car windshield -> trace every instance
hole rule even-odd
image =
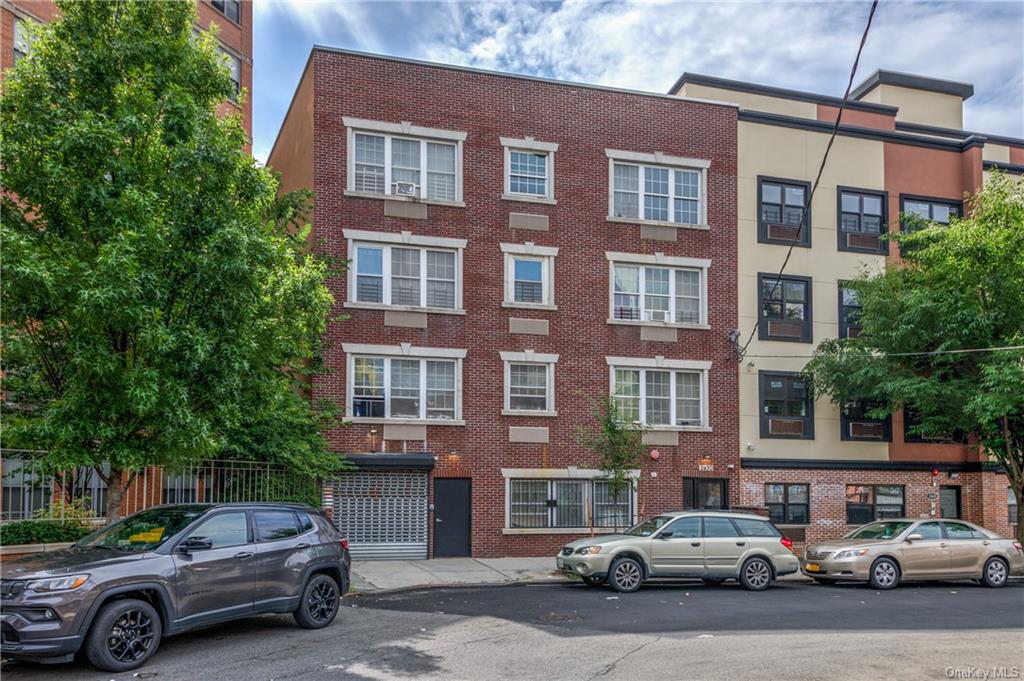
[[[844,538],[851,539],[892,539],[899,535],[911,525],[911,522],[903,521],[880,521],[863,526],[847,534]]]
[[[624,534],[644,537],[651,536],[661,528],[676,518],[670,516],[656,516],[640,523],[626,530]]]
[[[131,552],[143,552],[155,549],[206,512],[208,508],[200,506],[186,506],[182,507],[154,508],[130,516],[85,537],[77,542],[77,546],[92,548],[107,548]]]

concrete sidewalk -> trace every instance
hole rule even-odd
[[[568,580],[556,571],[555,560],[550,556],[543,557],[481,559],[463,558],[444,558],[425,560],[398,560],[354,561],[351,570],[353,590],[357,592],[377,592],[426,586],[491,585],[518,582],[563,582]]]

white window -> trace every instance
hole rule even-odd
[[[559,248],[539,246],[528,242],[524,244],[499,244],[504,254],[505,268],[505,286],[504,305],[508,307],[536,307],[548,309],[554,309],[554,260]]]
[[[13,58],[14,64],[27,55],[31,46],[31,40],[28,35],[28,30],[27,19],[16,18],[14,22],[13,51]]]
[[[700,259],[671,257],[661,254],[647,255],[606,252],[610,265],[610,323],[655,323],[689,327],[707,327],[707,273],[711,261]]]
[[[233,54],[222,48],[218,48],[218,53],[222,60],[222,64],[228,69],[233,85],[233,93],[230,97],[231,101],[236,101],[241,91],[241,62],[239,58]]]
[[[504,365],[505,391],[503,413],[507,415],[523,414],[552,416],[556,415],[554,400],[554,374],[559,355],[533,353],[532,349],[522,353],[510,352],[500,352]]]
[[[348,130],[348,176],[347,191],[361,195],[375,195],[408,199],[419,199],[448,203],[459,203],[462,199],[462,144],[466,136],[463,132],[425,128],[407,123],[398,124],[364,120],[345,117],[344,122]]]
[[[608,357],[611,385],[610,390],[619,412],[624,420],[655,428],[676,429],[705,429],[709,428],[708,393],[708,373],[711,363],[686,360],[618,358]]]
[[[461,383],[462,359],[467,353],[463,350],[413,348],[407,344],[399,346],[369,346],[357,344],[342,344],[347,356],[347,417],[357,421],[391,420],[414,421],[458,421],[461,417]]]
[[[351,230],[343,230],[348,242],[350,264],[348,271],[348,306],[377,308],[388,307],[413,308],[441,312],[460,312],[462,305],[462,254],[465,244],[464,240]]]
[[[659,153],[649,154],[611,150],[605,150],[609,160],[609,220],[654,222],[702,227],[706,226],[706,173],[710,163],[703,160],[674,157]]]
[[[529,137],[522,139],[514,139],[501,137],[500,141],[504,148],[505,162],[504,190],[503,195],[504,199],[554,203],[554,155],[558,148],[558,144],[539,142]]]
[[[637,496],[634,486],[640,470],[632,470],[627,473],[634,483],[616,490],[598,469],[565,468],[525,469],[501,469],[506,493],[504,534],[526,534],[575,533],[588,527],[605,528],[624,528],[633,524],[637,516]]]

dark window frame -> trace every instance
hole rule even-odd
[[[882,238],[879,239],[879,244],[877,248],[862,248],[849,245],[845,235],[853,233],[858,234],[869,233],[864,231],[850,232],[843,229],[842,217],[844,212],[842,202],[843,193],[872,196],[881,198],[881,213],[880,218],[881,222],[879,236],[883,237],[888,234],[888,192],[884,191],[844,186],[836,186],[836,204],[837,212],[836,217],[837,245],[838,251],[884,255],[888,254],[888,241]],[[858,215],[863,215],[863,198],[860,199],[861,211]]]
[[[196,534],[199,529],[208,522],[220,516],[240,513],[244,515],[246,524],[246,541],[241,544],[236,544],[219,548],[231,548],[237,546],[243,546],[255,543],[255,526],[254,519],[251,512],[243,509],[234,509],[226,508],[216,512],[201,516],[194,521],[191,526],[181,540],[177,543],[176,548]]]
[[[936,197],[908,194],[900,194],[900,228],[903,233],[909,233],[912,231],[909,226],[901,217],[906,213],[905,204],[908,201],[926,202],[932,204],[940,204],[955,208],[957,217],[963,217],[963,201],[958,199],[951,199],[940,197]]]
[[[210,0],[210,6],[217,12],[237,26],[241,27],[241,18],[242,0]],[[236,7],[237,17],[233,17],[228,14],[228,5]]]
[[[782,520],[778,524],[786,525],[809,526],[811,523],[810,483],[796,482],[798,483],[786,482],[769,482],[765,484],[765,507],[769,509],[769,519],[774,523],[778,522],[771,517],[771,509],[773,506],[778,507],[782,507]],[[767,502],[767,489],[769,485],[779,485],[783,487],[783,502]],[[790,506],[806,506],[806,522],[799,522],[791,521],[789,512]],[[802,487],[806,488],[806,502],[789,502],[790,487]]]
[[[905,443],[930,444],[966,444],[966,436],[962,433],[955,432],[947,435],[940,435],[933,437],[927,437],[922,433],[912,434],[908,432],[911,427],[916,424],[916,420],[913,416],[915,412],[912,406],[904,405],[903,410],[903,439]]]
[[[775,273],[762,273],[757,274],[757,309],[758,339],[785,342],[813,343],[813,281],[811,277],[788,274],[784,274],[780,277]],[[805,317],[802,321],[803,326],[800,337],[783,337],[770,335],[768,323],[771,319],[764,316],[764,304],[763,285],[765,280],[780,280],[783,291],[783,311],[785,307],[785,283],[789,282],[805,284]],[[784,318],[776,321],[786,321]]]
[[[630,485],[619,494],[625,494],[625,500],[618,500],[616,504],[624,504],[627,512],[626,522],[622,524],[597,524],[597,509],[598,505],[597,484],[609,482],[601,478],[516,478],[509,478],[505,503],[505,511],[507,515],[509,529],[543,529],[555,532],[566,529],[577,529],[587,526],[588,515],[593,528],[608,529],[633,526],[639,520],[634,509],[637,491]],[[545,482],[546,494],[545,507],[547,511],[542,525],[525,525],[515,523],[511,505],[512,501],[513,485],[517,482]],[[578,526],[561,522],[557,514],[558,500],[557,495],[558,483],[583,483],[583,503],[581,507],[584,511],[584,525]]]
[[[285,509],[266,508],[250,510],[251,535],[256,543],[261,544],[293,539],[305,533],[301,529],[301,524],[295,512]],[[256,520],[256,515],[260,513],[290,515],[296,533],[292,535],[281,537],[274,537],[262,538],[259,531]]]
[[[805,248],[811,248],[812,224],[812,209],[808,202],[811,194],[811,183],[807,181],[759,175],[757,181],[756,209],[757,213],[757,238],[760,243],[788,246],[792,245]],[[799,238],[795,241],[788,239],[768,238],[768,224],[763,215],[762,187],[764,183],[782,185],[782,206],[785,207],[785,187],[799,187],[804,190],[805,200],[804,209],[806,214],[800,232]]]
[[[838,339],[846,338],[860,335],[861,327],[859,324],[851,324],[846,319],[846,308],[854,308],[862,311],[862,305],[850,305],[845,303],[843,294],[845,289],[852,288],[848,286],[848,282],[840,280],[837,287],[838,295]],[[850,335],[850,329],[856,329],[857,333]]]
[[[894,484],[877,484],[847,483],[844,487],[860,487],[871,488],[871,503],[867,504],[852,504],[858,507],[870,507],[871,511],[872,519],[864,523],[857,521],[850,522],[850,503],[847,497],[845,500],[846,512],[846,525],[859,525],[877,521],[891,519],[878,517],[878,495],[877,488],[882,487],[900,488],[901,492],[901,498],[900,511],[897,517],[901,518],[906,516],[906,486]],[[883,504],[883,506],[893,506],[893,504]],[[848,493],[844,492],[844,499]]]
[[[705,477],[683,477],[683,504],[684,510],[693,510],[697,511],[706,510],[725,510],[729,509],[729,478]],[[712,482],[716,483],[720,486],[721,508],[717,509],[713,509],[709,508],[705,509],[696,507],[697,496],[697,484],[700,482]]]
[[[771,416],[765,414],[764,404],[767,382],[775,378],[781,378],[788,382],[794,379],[804,380],[799,372],[779,371],[770,371],[760,370],[758,374],[758,400],[760,435],[761,439],[781,439],[814,440],[814,401],[810,394],[810,386],[806,387],[807,414],[803,417]],[[801,435],[771,434],[769,421],[773,418],[777,418],[785,420],[804,420],[804,431]],[[785,390],[788,394],[789,390],[787,386]]]
[[[850,417],[847,412],[847,407],[840,408],[840,429],[841,441],[872,442],[892,442],[892,420],[891,415],[883,419],[872,419],[865,416],[857,417]],[[881,438],[859,437],[850,433],[849,425],[854,422],[875,423],[882,425],[883,431]],[[870,409],[870,401],[866,400],[859,400],[856,406],[862,414]]]

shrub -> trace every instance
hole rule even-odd
[[[90,533],[93,528],[74,522],[63,522],[52,520],[28,520],[24,521],[8,522],[0,524],[0,545],[6,546],[28,544],[74,542]]]

